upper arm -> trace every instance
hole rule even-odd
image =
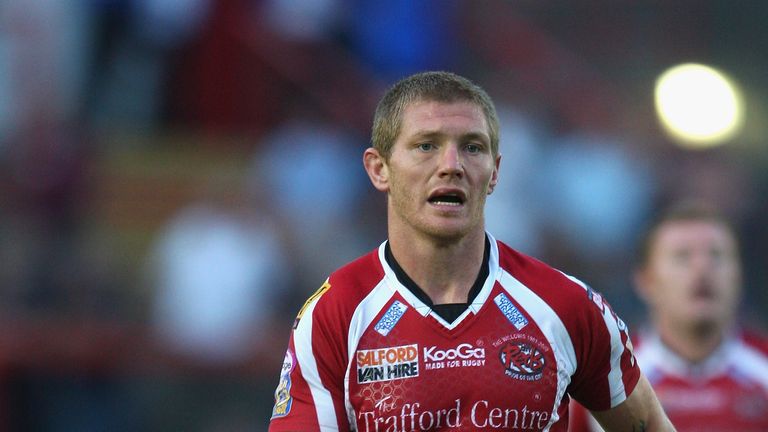
[[[333,313],[333,308],[321,303],[323,294],[331,287],[327,281],[307,302],[298,315],[289,343],[275,399],[275,405],[269,431],[298,430],[313,430],[327,428],[344,431],[349,429],[344,406],[344,377],[346,370],[346,363],[345,359],[346,347],[343,336],[346,332],[337,316]]]
[[[634,389],[640,376],[640,370],[633,354],[627,326],[618,316],[603,297],[598,293],[584,284],[586,290],[580,301],[577,317],[572,323],[575,344],[577,367],[568,390],[571,397],[590,410],[604,410],[615,407],[623,402]]]
[[[667,431],[674,431],[675,429],[664,412],[650,384],[645,376],[641,376],[635,388],[625,401],[613,408],[602,411],[591,411],[594,417],[607,432],[618,431],[646,432]]]

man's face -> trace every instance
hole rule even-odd
[[[730,322],[737,307],[740,294],[741,274],[736,242],[729,230],[721,224],[709,221],[674,221],[661,225],[656,232],[646,268],[638,272],[638,286],[658,317],[674,325],[687,326],[712,325],[725,326]]]
[[[401,131],[393,146],[389,160],[384,162],[383,171],[386,181],[376,187],[389,193],[389,207],[390,229],[403,230],[410,234],[426,234],[433,237],[445,239],[461,238],[474,230],[484,230],[483,216],[486,197],[496,183],[500,157],[492,155],[487,123],[481,107],[468,102],[447,103],[428,101],[417,101],[408,105],[402,114]]]

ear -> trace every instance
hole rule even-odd
[[[377,149],[371,147],[365,150],[363,157],[363,161],[364,167],[374,187],[381,192],[389,192],[388,166],[386,161]]]
[[[494,163],[494,167],[492,175],[489,184],[487,193],[488,195],[492,194],[494,189],[498,182],[498,177],[501,158],[500,154],[496,156]]]

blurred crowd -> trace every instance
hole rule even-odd
[[[0,5],[0,430],[80,431],[121,430],[265,430],[284,347],[296,312],[332,269],[378,245],[385,237],[385,201],[369,184],[361,165],[375,103],[386,87],[404,75],[424,69],[452,69],[482,84],[495,100],[502,124],[500,185],[488,203],[487,228],[501,240],[592,284],[633,324],[640,325],[645,315],[631,289],[630,271],[637,236],[655,210],[680,198],[702,198],[720,207],[736,222],[746,269],[744,319],[756,326],[765,326],[768,242],[768,131],[763,123],[767,54],[758,50],[768,38],[763,24],[768,8],[757,3],[734,11],[726,1],[638,2],[536,2],[441,0],[9,0]],[[652,96],[653,79],[665,66],[692,60],[717,63],[741,80],[749,95],[747,129],[726,146],[696,151],[680,149],[655,125]]]

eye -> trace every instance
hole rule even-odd
[[[479,153],[482,151],[482,147],[480,145],[472,143],[470,143],[465,146],[466,151],[473,154],[475,153]]]
[[[727,251],[720,248],[715,247],[710,250],[709,253],[710,260],[715,264],[720,264],[726,262],[731,256]]]
[[[419,143],[417,146],[418,149],[424,152],[428,152],[434,149],[435,147],[433,143],[427,142],[423,142],[425,143]]]

